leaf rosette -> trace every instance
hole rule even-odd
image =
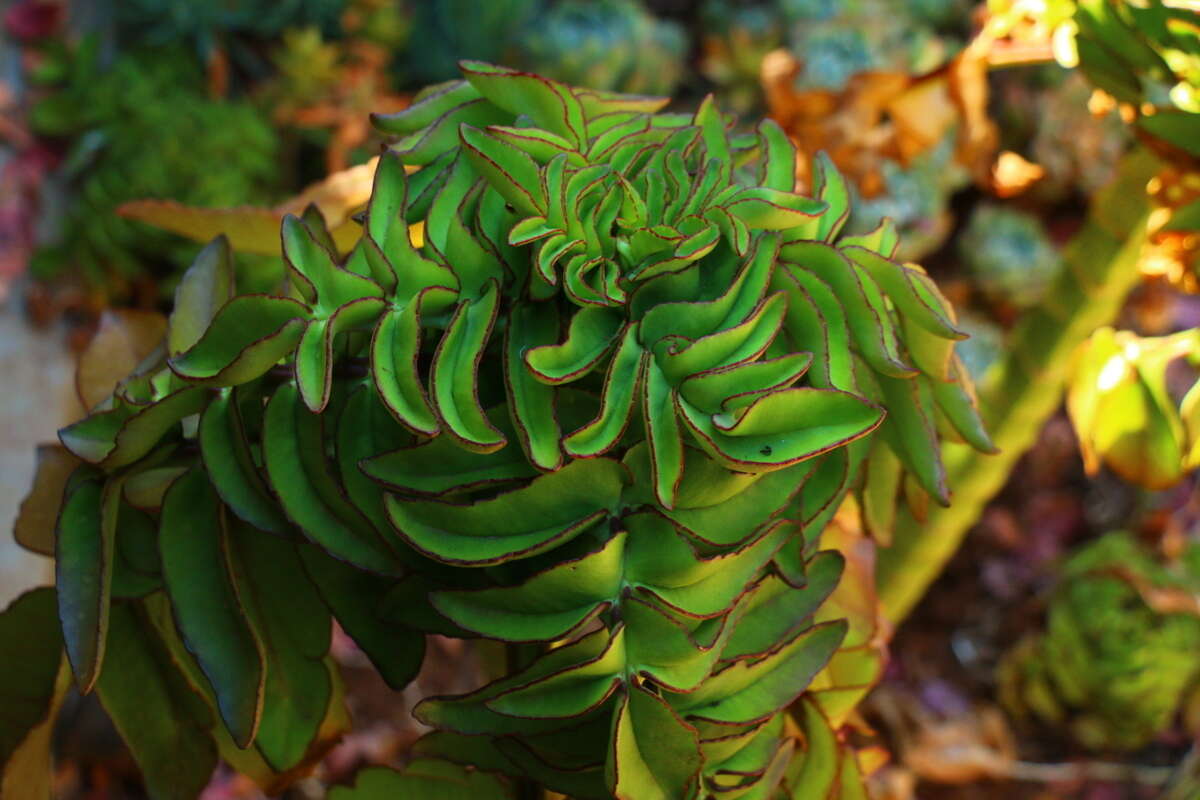
[[[335,618],[397,689],[420,667],[425,633],[500,640],[522,655],[501,678],[466,696],[427,698],[415,714],[437,730],[417,746],[423,757],[463,762],[582,798],[774,797],[820,769],[813,748],[833,735],[805,691],[843,644],[847,622],[819,613],[842,575],[842,556],[821,548],[821,532],[848,492],[860,491],[870,529],[882,537],[898,495],[949,500],[939,449],[943,435],[990,448],[953,343],[962,338],[950,306],[920,267],[895,261],[896,234],[888,223],[867,236],[842,236],[850,192],[828,160],[818,159],[815,198],[793,193],[794,149],[774,122],[742,135],[708,100],[694,114],[662,113],[666,100],[572,88],[532,74],[466,61],[463,79],[424,91],[407,111],[374,119],[395,141],[379,162],[359,241],[342,256],[315,209],[282,221],[286,282],[274,294],[238,294],[226,242],[209,245],[182,283],[166,341],[61,441],[81,466],[64,480],[67,457],[46,459],[65,492],[56,535],[59,608],[67,654],[82,689],[118,685],[105,651],[138,649],[159,668],[163,696],[197,707],[195,733],[266,786],[283,786],[344,728],[339,691],[327,657],[329,624]],[[117,700],[110,713],[135,714]]]

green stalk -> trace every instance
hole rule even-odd
[[[1115,180],[1095,196],[1084,226],[1064,249],[1064,268],[1042,303],[1024,315],[1013,330],[1005,356],[980,396],[981,410],[1000,454],[986,455],[956,443],[943,447],[948,478],[955,495],[949,507],[931,507],[924,522],[917,521],[905,506],[898,510],[892,546],[879,553],[878,588],[884,616],[895,625],[904,619],[945,567],[989,500],[1002,488],[1019,457],[1031,447],[1043,426],[1061,402],[1073,351],[1096,329],[1114,320],[1127,294],[1139,281],[1137,262],[1146,237],[1147,200],[1144,186],[1157,169],[1157,161],[1146,152],[1136,152],[1125,159]]]

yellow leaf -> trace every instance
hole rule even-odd
[[[369,198],[378,157],[368,162],[331,175],[324,180],[307,188],[298,195],[273,208],[258,207],[208,208],[188,206],[169,200],[139,200],[128,202],[117,208],[120,215],[202,242],[207,242],[221,234],[227,235],[235,252],[281,255],[280,224],[287,213],[299,214],[312,203],[320,211],[340,252],[348,252],[360,237],[361,228],[351,217],[364,208]]]
[[[76,373],[76,389],[84,408],[91,409],[111,395],[117,383],[129,376],[142,361],[164,343],[167,325],[166,317],[156,312],[123,309],[105,311],[101,317],[98,330],[79,357]]]

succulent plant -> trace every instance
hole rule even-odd
[[[198,3],[191,0],[121,0],[113,3],[118,34],[124,40],[150,46],[167,46],[187,42],[202,54],[206,54],[229,38],[242,36],[262,40],[275,39],[287,28],[315,26],[330,35],[337,33],[340,16],[347,5],[347,0],[214,0]]]
[[[1095,474],[1103,463],[1125,480],[1149,489],[1166,489],[1179,483],[1189,472],[1200,465],[1200,381],[1194,381],[1190,388],[1170,371],[1172,366],[1200,367],[1200,328],[1161,337],[1141,337],[1131,332],[1101,328],[1078,349],[1068,388],[1067,405],[1087,470]]]
[[[991,299],[1023,308],[1038,303],[1061,269],[1061,257],[1038,218],[1028,213],[1001,204],[985,203],[975,208],[957,244],[958,254],[978,285]]]
[[[672,92],[683,78],[688,42],[681,27],[674,22],[655,19],[638,0],[564,0],[549,9],[520,37],[516,58],[522,66],[562,81],[590,88],[632,93],[663,94]]]
[[[992,368],[1003,356],[1005,348],[1005,338],[1003,329],[995,323],[981,315],[965,312],[958,315],[958,327],[970,337],[956,344],[956,352],[974,383],[978,386],[984,385],[987,381],[986,377]]]
[[[1130,750],[1142,747],[1170,725],[1185,692],[1200,675],[1200,617],[1185,613],[1165,613],[1148,606],[1140,590],[1194,591],[1194,582],[1165,570],[1128,532],[1110,532],[1074,552],[1063,568],[1061,583],[1050,601],[1045,631],[1022,641],[1006,658],[1000,669],[1003,698],[1012,711],[1067,730],[1083,745],[1094,750]]]
[[[1197,30],[1194,9],[1154,0],[1142,4],[1120,3],[1109,0],[1082,0],[1077,6],[1073,19],[1075,57],[1081,70],[1091,82],[1128,107],[1139,134],[1168,153],[1175,151],[1191,157],[1200,156],[1200,34]]]
[[[852,232],[870,231],[887,219],[892,221],[900,231],[901,243],[896,256],[903,260],[917,260],[939,248],[952,232],[954,220],[949,209],[949,199],[952,193],[969,183],[968,171],[954,161],[954,140],[947,136],[937,146],[917,156],[906,166],[890,159],[884,160],[881,168],[883,191],[869,198],[857,198],[848,225]]]
[[[919,74],[941,65],[947,58],[952,44],[936,32],[929,21],[920,16],[923,12],[910,4],[898,6],[873,0],[855,0],[845,3],[803,2],[782,2],[781,8],[789,30],[789,47],[804,65],[797,81],[801,88],[841,90],[854,74],[872,70]]]
[[[412,35],[403,58],[404,74],[418,85],[452,79],[458,76],[457,64],[460,59],[477,59],[489,61],[509,60],[521,35],[544,10],[544,0],[491,0],[485,4],[473,0],[422,0],[413,6]]]
[[[871,448],[891,456],[871,487],[877,502],[890,502],[882,483],[904,479],[947,502],[937,419],[979,448],[989,446],[953,343],[960,338],[952,310],[922,269],[892,261],[897,236],[887,224],[864,236],[843,235],[850,194],[840,175],[819,159],[816,198],[792,194],[795,150],[774,122],[737,137],[710,98],[693,114],[657,114],[666,100],[577,89],[528,73],[464,61],[465,79],[424,91],[407,111],[375,118],[397,140],[379,164],[359,243],[340,259],[318,214],[285,217],[281,236],[289,283],[274,294],[238,294],[222,239],[208,246],[182,282],[164,344],[46,456],[66,486],[57,527],[57,604],[67,655],[80,689],[95,689],[157,792],[192,797],[219,753],[267,786],[280,787],[345,726],[327,655],[332,615],[397,689],[420,667],[425,632],[507,642],[507,672],[471,695],[425,698],[414,714],[435,730],[418,744],[408,773],[370,772],[336,797],[370,797],[373,785],[415,789],[438,775],[494,797],[511,797],[506,781],[453,766],[465,763],[579,798],[775,797],[783,786],[849,797],[858,766],[836,743],[819,696],[798,699],[844,641],[847,615],[825,602],[840,580],[843,557],[821,547],[823,527],[860,479]],[[46,469],[40,496],[56,496]]]
[[[36,105],[31,116],[38,132],[71,143],[62,172],[78,184],[58,235],[34,260],[34,274],[47,278],[66,270],[79,270],[94,283],[102,285],[114,277],[127,278],[144,275],[152,265],[179,273],[190,261],[197,248],[123,219],[114,212],[123,201],[150,197],[170,199],[201,206],[223,206],[272,200],[277,181],[278,135],[260,112],[246,102],[213,100],[204,94],[199,69],[185,56],[165,51],[140,51],[121,56],[108,70],[100,70],[84,48],[72,73],[76,77]]]
[[[1033,160],[1046,170],[1046,176],[1034,186],[1039,192],[1061,196],[1072,190],[1090,195],[1110,181],[1115,173],[1119,158],[1128,147],[1131,139],[1128,129],[1114,112],[1098,118],[1087,108],[1091,88],[1083,77],[1073,72],[1055,86],[1039,93],[1036,100],[1036,132],[1032,144]]]
[[[741,113],[761,105],[761,65],[764,57],[783,43],[783,32],[780,15],[773,4],[766,3],[754,5],[733,4],[722,0],[708,0],[701,9],[702,38],[701,45],[703,53],[700,68],[703,74],[718,87],[716,96],[726,105]]]

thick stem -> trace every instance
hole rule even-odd
[[[877,576],[883,613],[894,625],[903,620],[952,558],[968,529],[978,519],[986,503],[1001,489],[1019,458],[1033,444],[1045,422],[1059,407],[1073,352],[1092,332],[1116,318],[1125,297],[1139,279],[1137,264],[1146,234],[1147,203],[1144,186],[1158,166],[1147,153],[1135,153],[1125,160],[1116,180],[1097,195],[1085,225],[1064,250],[1064,269],[1041,304],[1024,315],[1012,333],[1006,355],[980,404],[1000,454],[986,456],[961,445],[948,444],[944,452],[949,482],[954,494],[949,508],[931,507],[925,522],[917,522],[904,507],[898,513],[891,547],[880,552]]]

